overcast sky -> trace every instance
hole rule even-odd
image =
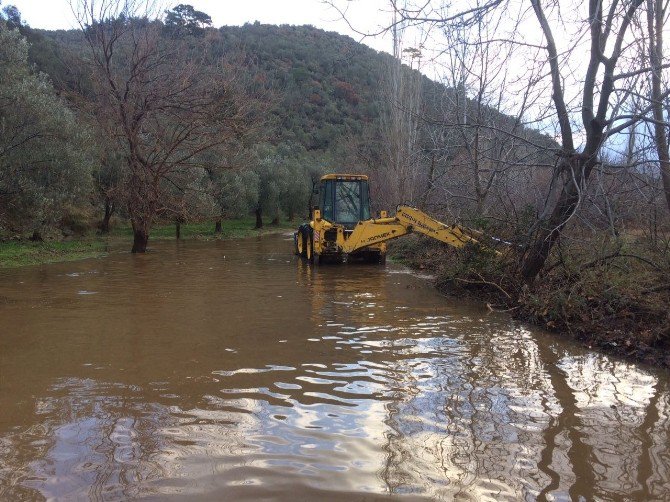
[[[378,37],[361,40],[361,36],[352,31],[335,10],[320,0],[162,0],[168,9],[180,3],[192,4],[196,9],[206,12],[212,17],[214,26],[231,25],[240,25],[257,21],[269,24],[288,24],[299,25],[310,24],[328,31],[334,31],[348,35],[379,50],[391,51],[391,44],[389,40]],[[33,28],[60,29],[76,28],[76,23],[70,7],[69,0],[0,0],[3,6],[11,4],[18,6],[24,20]],[[357,2],[338,2],[342,5],[349,4],[348,17],[355,26],[358,31],[374,32],[388,19],[388,0],[364,0]]]

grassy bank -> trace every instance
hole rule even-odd
[[[436,287],[446,294],[471,297],[484,301],[493,310],[508,310],[514,317],[575,339],[587,346],[632,359],[670,368],[670,260],[667,250],[651,249],[640,242],[630,240],[624,244],[592,242],[567,250],[531,286],[523,284],[516,272],[518,257],[508,256],[501,258],[474,249],[452,250],[426,239],[413,236],[394,245],[391,251],[393,258],[412,267],[429,270],[436,276]]]
[[[11,268],[29,265],[68,261],[97,257],[104,255],[107,248],[107,243],[104,239],[82,240],[59,242],[39,242],[13,241],[0,243],[0,268]]]
[[[77,260],[104,256],[112,243],[117,248],[127,242],[130,251],[132,239],[132,228],[128,225],[118,225],[107,236],[91,235],[60,241],[35,242],[19,240],[0,242],[0,268],[11,268],[24,266]],[[242,238],[287,232],[297,227],[298,223],[283,222],[278,225],[267,225],[259,230],[254,229],[255,218],[243,218],[222,221],[221,233],[217,233],[213,222],[181,224],[181,238],[209,240]],[[175,240],[175,224],[156,225],[150,234],[150,242],[160,240]]]

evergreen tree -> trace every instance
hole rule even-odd
[[[165,23],[165,28],[171,35],[176,37],[189,36],[199,36],[203,34],[205,28],[212,26],[212,20],[209,15],[201,11],[195,10],[193,6],[186,4],[180,4],[166,12]]]
[[[80,203],[90,191],[91,182],[88,140],[86,130],[78,123],[74,115],[56,95],[52,86],[44,75],[33,73],[28,62],[28,44],[19,31],[8,27],[11,23],[0,20],[0,232],[16,234],[30,232],[38,239],[44,229],[57,223],[67,205]]]

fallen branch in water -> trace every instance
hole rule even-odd
[[[517,306],[505,309],[501,309],[493,306],[489,303],[486,303],[487,308],[492,312],[500,313],[509,312],[516,310],[520,308],[520,306]]]
[[[512,299],[511,295],[507,292],[499,285],[493,282],[484,280],[482,276],[478,274],[481,280],[477,281],[460,278],[455,278],[456,281],[464,282],[465,283],[477,285],[477,284],[481,285],[482,284],[494,287],[504,294],[508,299]]]

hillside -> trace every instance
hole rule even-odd
[[[309,150],[327,150],[344,136],[361,134],[365,128],[379,119],[383,104],[379,84],[392,61],[391,56],[376,51],[345,36],[308,26],[278,26],[255,23],[242,26],[230,26],[206,30],[205,42],[213,58],[223,55],[242,56],[256,74],[274,93],[277,104],[271,112],[276,120],[271,121],[272,130],[266,135],[271,142],[296,141]],[[24,28],[23,33],[30,42],[30,60],[38,70],[47,74],[58,90],[85,94],[89,87],[85,70],[80,64],[75,64],[86,52],[80,31],[49,31]],[[434,85],[426,78],[425,85]]]
[[[280,104],[274,112],[277,117],[275,140],[289,139],[296,140],[310,149],[326,149],[343,136],[349,134],[361,134],[365,127],[379,118],[382,106],[379,85],[380,79],[391,61],[390,56],[373,50],[348,37],[307,26],[272,26],[255,23],[239,27],[223,27],[211,36],[212,44],[222,47],[237,47],[244,52],[258,65],[258,69],[271,80],[273,88],[278,89],[281,95]]]
[[[356,137],[376,127],[389,98],[385,94],[385,82],[394,63],[391,55],[377,51],[346,36],[308,26],[254,24],[206,29],[205,42],[213,58],[223,55],[242,56],[244,60],[275,94],[277,104],[271,112],[275,119],[266,137],[274,144],[286,141],[297,141],[308,150],[328,150],[345,137]],[[79,31],[49,31],[24,28],[24,34],[31,44],[30,59],[37,69],[49,75],[57,89],[86,94],[89,87],[87,74],[79,60],[87,49]],[[445,109],[446,87],[420,75],[421,94],[424,98],[423,109],[435,117],[435,111]],[[492,111],[500,121],[510,119]],[[404,71],[408,76],[415,72],[405,67]]]

